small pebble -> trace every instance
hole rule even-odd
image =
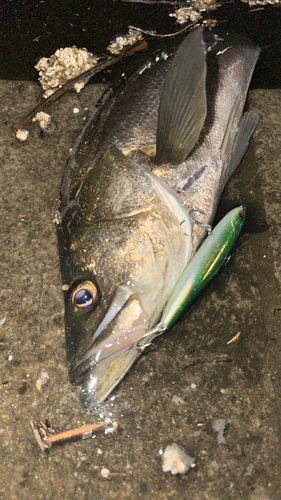
[[[104,468],[102,468],[100,473],[102,477],[107,478],[110,476],[110,471],[108,469]]]
[[[251,464],[247,466],[246,471],[244,475],[247,476],[251,476],[252,473],[254,469],[254,466]]]
[[[181,398],[176,395],[173,395],[172,398],[172,403],[177,404],[175,405],[179,405],[184,404],[184,402]]]
[[[219,465],[216,461],[212,461],[210,464],[211,468],[216,471],[219,469]]]
[[[39,377],[36,381],[36,386],[37,390],[41,391],[42,387],[49,379],[49,373],[44,369],[42,369]]]

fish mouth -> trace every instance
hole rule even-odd
[[[126,374],[129,369],[142,352],[138,347],[138,343],[143,337],[150,327],[148,319],[141,302],[140,298],[127,290],[119,289],[116,294],[111,306],[108,312],[93,336],[90,346],[78,360],[69,374],[71,383],[78,385],[82,385],[80,399],[83,406],[90,411],[95,407],[102,403]],[[127,297],[131,293],[131,297]]]

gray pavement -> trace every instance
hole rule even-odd
[[[245,231],[231,259],[196,304],[172,330],[159,339],[144,353],[106,403],[92,415],[85,412],[79,404],[79,389],[69,384],[64,342],[63,301],[54,218],[58,203],[59,190],[68,151],[80,131],[88,111],[83,109],[94,104],[102,90],[101,86],[88,86],[81,95],[67,94],[50,108],[55,126],[53,133],[40,138],[37,124],[31,124],[29,141],[21,144],[11,136],[10,128],[35,105],[40,93],[38,86],[27,82],[1,82],[0,87],[1,102],[0,145],[1,166],[0,171],[1,201],[0,250],[1,284],[0,320],[6,319],[0,328],[1,439],[0,472],[0,499],[17,499],[131,499],[164,500],[168,499],[219,500],[237,499],[264,500],[281,499],[280,458],[281,373],[281,301],[280,297],[281,275],[281,176],[281,90],[251,91],[249,98],[250,107],[260,112],[261,119],[247,154],[223,195],[226,199],[243,201],[253,207],[248,227],[266,221],[270,229],[261,233]],[[30,420],[48,420],[58,432],[103,420],[109,417],[119,422],[119,429],[110,435],[98,430],[91,439],[54,445],[47,453],[41,452],[31,431]],[[184,448],[189,455],[195,457],[196,467],[183,476],[162,472],[161,450],[173,442]],[[49,373],[49,379],[39,391],[35,384],[43,369]],[[104,479],[101,474],[102,467],[116,474]],[[238,342],[226,344],[237,332],[242,332]],[[80,114],[73,114],[73,107],[80,107]]]

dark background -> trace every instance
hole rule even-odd
[[[155,30],[160,33],[167,33],[177,31],[182,27],[175,22],[175,18],[169,17],[169,13],[174,11],[175,7],[165,4],[141,4],[107,0],[88,0],[81,2],[74,0],[9,0],[3,0],[0,7],[0,21],[2,28],[0,58],[0,78],[22,80],[37,79],[37,73],[34,69],[34,65],[41,56],[48,57],[61,47],[71,46],[84,47],[96,54],[102,54],[109,43],[117,34],[126,33],[129,24],[148,30]],[[263,49],[251,86],[262,88],[281,88],[281,5],[251,7],[239,1],[223,0],[218,10],[205,14],[205,18],[217,18],[222,28],[228,31],[241,32],[249,37]]]

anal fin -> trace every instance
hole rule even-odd
[[[250,139],[254,132],[259,119],[259,114],[255,111],[252,110],[245,113],[240,120],[238,127],[237,126],[235,135],[230,132],[229,135],[228,144],[222,148],[223,154],[221,155],[223,160],[222,175],[220,183],[223,187],[232,175],[240,163],[248,147]]]
[[[249,144],[250,139],[254,132],[256,127],[259,120],[259,114],[255,111],[251,110],[251,111],[245,113],[241,119],[239,126],[239,129],[235,143],[229,166],[229,172],[231,176],[238,166],[242,159],[246,151]]]

